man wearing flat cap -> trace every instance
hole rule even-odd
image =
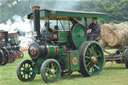
[[[97,40],[95,39],[99,36],[100,32],[100,26],[97,22],[97,18],[92,18],[92,23],[89,25],[89,29],[87,31],[87,39],[88,41],[95,40]]]

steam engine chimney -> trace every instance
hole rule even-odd
[[[37,34],[36,39],[39,40],[40,38],[40,7],[38,6],[33,6],[32,8],[33,12],[33,16],[34,24],[34,30]]]

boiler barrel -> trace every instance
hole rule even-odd
[[[32,43],[29,47],[28,52],[31,58],[34,59],[38,59],[40,57],[55,57],[59,56],[59,55],[64,53],[65,51],[66,53],[66,46],[64,45],[60,46],[58,45],[46,44],[44,43],[40,44],[36,43]]]

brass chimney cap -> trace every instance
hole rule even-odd
[[[39,10],[40,8],[40,6],[34,6],[33,5],[32,10]]]

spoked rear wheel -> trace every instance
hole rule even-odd
[[[81,72],[83,76],[90,76],[98,74],[101,72],[104,65],[104,56],[103,51],[99,44],[97,42],[93,41],[86,41],[83,45],[82,43],[82,47],[81,45],[79,50],[80,52],[80,72]]]
[[[10,55],[8,62],[11,63],[15,61],[16,60],[16,56],[14,51],[9,51],[9,55]]]
[[[4,60],[4,55],[2,50],[0,50],[0,64],[1,66]]]
[[[59,62],[54,59],[49,59],[45,61],[44,62],[41,67],[41,72],[40,70],[41,74],[41,75],[44,81],[47,83],[55,82],[60,78],[61,74],[60,64],[58,63]]]
[[[18,65],[17,70],[17,74],[18,78],[22,81],[31,81],[35,78],[36,74],[36,73],[33,72],[34,67],[32,65],[32,61],[30,60],[25,60],[21,61]]]
[[[21,55],[19,51],[16,51],[16,58],[21,58]]]
[[[1,47],[4,57],[2,65],[4,65],[8,63],[9,55],[9,53],[7,49],[3,47],[2,49]]]

